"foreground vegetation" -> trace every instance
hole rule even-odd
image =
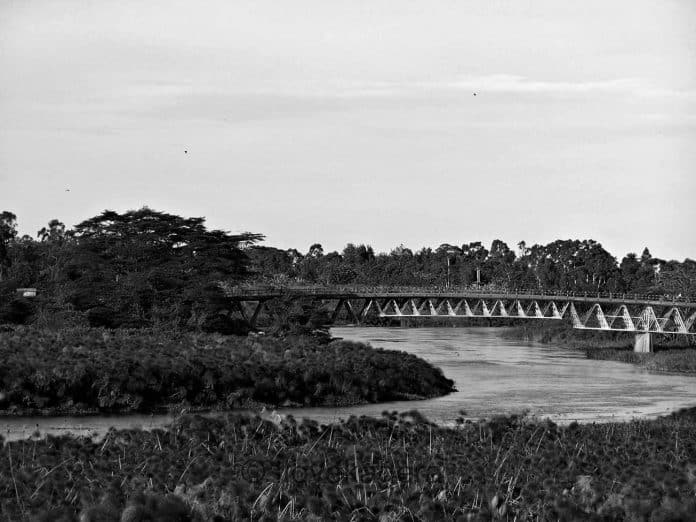
[[[692,410],[653,421],[636,421],[628,423],[558,426],[550,422],[535,422],[516,417],[497,418],[487,422],[462,421],[457,428],[441,428],[426,422],[417,412],[385,414],[382,419],[356,418],[325,427],[309,421],[298,424],[291,417],[276,423],[256,417],[232,415],[222,419],[183,416],[166,431],[112,430],[100,441],[62,436],[30,439],[7,443],[0,455],[0,516],[7,520],[80,520],[84,522],[131,520],[316,520],[603,520],[688,521],[696,511],[696,411]]]
[[[152,412],[169,406],[224,409],[254,405],[344,405],[443,395],[453,390],[453,381],[444,377],[441,371],[418,357],[401,352],[374,349],[364,344],[337,340],[327,343],[313,337],[227,336],[170,331],[79,328],[56,331],[21,327],[0,333],[0,409],[4,414],[115,412]]]

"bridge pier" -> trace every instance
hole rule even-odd
[[[635,335],[634,348],[634,352],[641,353],[648,353],[653,352],[653,347],[652,334],[648,332],[643,333],[638,333]]]

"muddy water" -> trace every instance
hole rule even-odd
[[[585,359],[583,354],[557,346],[506,339],[501,335],[504,331],[494,328],[388,328],[346,327],[332,329],[332,335],[350,340],[368,342],[377,347],[405,351],[420,356],[442,369],[446,376],[454,380],[458,391],[447,396],[421,401],[408,401],[339,408],[310,408],[279,410],[284,414],[291,414],[298,418],[309,417],[321,422],[329,422],[352,415],[380,415],[382,411],[419,409],[429,419],[444,424],[454,423],[462,410],[469,417],[486,417],[497,414],[522,413],[540,417],[548,417],[557,422],[626,420],[634,417],[648,418],[667,413],[682,407],[696,406],[696,377],[649,372],[628,364]],[[111,425],[119,428],[134,427],[152,428],[164,426],[172,420],[172,415],[130,415],[120,416],[0,418],[0,433],[7,438],[29,437],[37,428],[43,434],[77,433],[85,435],[102,435]]]

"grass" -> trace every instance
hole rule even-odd
[[[558,426],[550,422],[529,421],[519,417],[502,417],[479,423],[462,420],[457,428],[435,427],[416,412],[384,414],[382,419],[354,418],[324,427],[309,421],[298,423],[292,417],[276,423],[256,417],[231,415],[221,420],[192,416],[180,418],[166,431],[113,430],[101,441],[65,436],[27,439],[6,444],[0,456],[0,516],[7,520],[79,520],[85,522],[131,520],[230,521],[255,520],[373,520],[377,521],[436,520],[690,520],[696,509],[696,411],[692,410],[653,421],[637,421],[626,423]]]

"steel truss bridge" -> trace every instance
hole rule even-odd
[[[237,311],[254,328],[259,315],[267,306],[268,301],[280,298],[294,300],[311,301],[314,306],[330,307],[332,324],[341,316],[355,324],[362,324],[366,319],[375,317],[392,319],[447,320],[468,318],[567,321],[576,329],[604,331],[630,332],[636,334],[636,351],[652,351],[651,334],[696,335],[696,299],[668,299],[664,297],[611,294],[583,295],[567,294],[484,292],[471,290],[452,292],[432,290],[376,290],[309,288],[299,288],[275,290],[234,289],[226,292],[233,311]]]

